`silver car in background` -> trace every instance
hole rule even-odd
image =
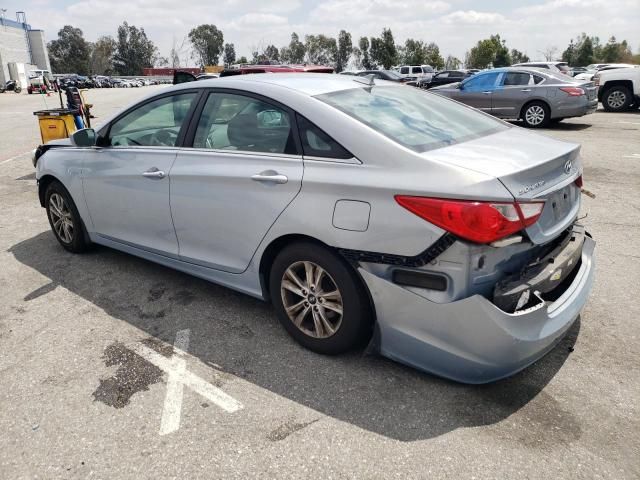
[[[336,75],[298,74],[261,74],[185,83],[156,93],[111,118],[98,132],[88,129],[75,132],[70,140],[41,145],[34,154],[39,198],[58,242],[68,251],[82,253],[94,243],[114,248],[272,302],[282,326],[302,345],[322,354],[337,354],[367,343],[381,354],[420,369],[461,382],[482,383],[499,379],[521,370],[551,350],[573,324],[587,300],[594,276],[594,242],[577,221],[581,198],[582,164],[578,145],[536,135],[435,94],[390,82]]]
[[[544,127],[553,122],[558,122],[565,118],[584,116],[596,111],[598,102],[597,95],[597,88],[592,81],[577,81],[566,75],[533,68],[509,67],[480,72],[465,81],[431,89],[431,91],[453,99],[503,119],[522,120],[525,127],[536,128]]]

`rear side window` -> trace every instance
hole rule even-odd
[[[289,113],[271,104],[252,97],[228,93],[211,93],[208,98],[200,117],[193,144],[194,148],[282,154],[297,154]]]
[[[304,155],[333,159],[350,159],[354,156],[318,127],[304,117],[296,115]]]
[[[536,85],[541,83],[544,79],[544,78],[538,75],[533,75],[534,81],[534,82]]]
[[[521,86],[528,85],[530,80],[530,74],[521,72],[507,72],[504,77],[503,83],[505,87],[510,86]]]
[[[437,78],[448,78],[450,74],[448,73],[450,72],[444,72],[436,75]]]

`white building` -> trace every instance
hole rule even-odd
[[[0,82],[4,83],[10,79],[16,79],[17,72],[28,72],[35,69],[39,69],[51,71],[50,63],[43,30],[32,29],[26,22],[24,12],[17,12],[17,20],[10,20],[0,14]]]

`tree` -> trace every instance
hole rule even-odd
[[[113,72],[113,61],[117,48],[117,42],[110,36],[101,36],[93,45],[91,56],[91,67],[90,69],[93,74],[104,75],[111,75]]]
[[[444,69],[449,70],[455,70],[459,69],[462,64],[462,62],[457,58],[451,55],[448,55],[445,61]]]
[[[48,47],[52,71],[56,73],[76,73],[82,75],[86,75],[90,73],[90,65],[91,55],[90,44],[84,39],[82,30],[69,25],[67,25],[58,31],[58,39],[49,42]]]
[[[279,56],[279,52],[278,48],[273,45],[268,45],[265,49],[263,53],[266,58],[270,61],[274,61],[278,62],[280,58]]]
[[[359,41],[359,49],[361,56],[361,63],[359,66],[366,70],[371,70],[374,66],[371,61],[370,56],[370,43],[368,37],[361,37]]]
[[[521,52],[516,49],[512,49],[510,53],[513,64],[524,63],[529,62],[530,58],[525,54]]]
[[[321,34],[317,35],[305,35],[305,42],[306,56],[308,63],[323,65],[333,65],[335,62],[337,54],[337,44],[335,39]]]
[[[604,47],[602,48],[600,60],[605,63],[630,63],[633,57],[632,53],[628,45],[626,39],[619,43],[616,40],[615,36],[612,36]]]
[[[511,65],[512,61],[509,50],[506,46],[506,40],[501,40],[500,35],[496,35],[490,37],[494,42],[496,46],[496,51],[493,63],[494,67],[505,67]]]
[[[236,59],[235,47],[233,43],[226,43],[224,46],[224,53],[223,62],[226,67],[228,67],[235,63]]]
[[[410,38],[405,41],[404,47],[402,49],[398,48],[398,59],[400,63],[411,65],[421,65],[426,63],[425,46],[423,41]]]
[[[397,63],[397,51],[392,32],[390,29],[384,28],[381,37],[377,38],[373,37],[371,39],[370,56],[372,62],[382,66],[387,70]]]
[[[188,37],[193,47],[193,58],[197,60],[200,66],[203,68],[208,65],[217,65],[219,58],[223,51],[224,38],[222,32],[214,24],[203,24],[194,28],[189,32]]]
[[[295,64],[303,63],[306,51],[305,46],[299,39],[297,33],[293,32],[291,35],[291,39],[289,45],[281,48],[280,53],[280,57],[281,61],[288,63]]]
[[[241,56],[237,61],[237,63],[242,64],[247,64],[249,63],[246,57],[245,56]]]
[[[113,62],[116,72],[120,75],[141,75],[143,68],[153,66],[158,58],[158,52],[157,48],[152,41],[148,39],[143,28],[138,28],[125,22],[117,28],[117,47]]]
[[[575,63],[580,66],[585,66],[595,62],[594,53],[593,42],[591,38],[585,36],[582,41],[578,46],[576,50]]]
[[[543,50],[539,52],[542,54],[546,61],[551,61],[555,60],[558,49],[556,46],[548,46]]]
[[[174,36],[169,56],[168,63],[171,68],[179,68],[181,65],[181,57],[185,55],[186,48],[185,45],[187,41],[186,35],[179,44]]]
[[[425,60],[426,64],[430,65],[436,69],[443,69],[445,62],[443,58],[440,54],[438,45],[432,42],[428,44],[424,47],[425,55]]]
[[[353,48],[351,34],[345,31],[346,30],[341,30],[338,35],[337,48],[337,53],[336,57],[335,68],[336,72],[340,72],[344,70],[348,63],[352,53]]]
[[[468,53],[465,62],[467,68],[486,68],[490,65],[494,67],[502,67],[511,65],[512,61],[510,53],[506,45],[506,41],[501,39],[499,35],[493,35],[488,39],[480,40]]]
[[[467,68],[486,68],[491,64],[492,64],[495,57],[496,49],[495,43],[490,39],[485,39],[478,42],[468,53],[465,63]]]

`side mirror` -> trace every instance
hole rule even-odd
[[[71,144],[78,147],[91,147],[96,145],[96,140],[97,136],[95,130],[89,128],[85,128],[87,129],[82,129],[75,132],[70,136]]]

